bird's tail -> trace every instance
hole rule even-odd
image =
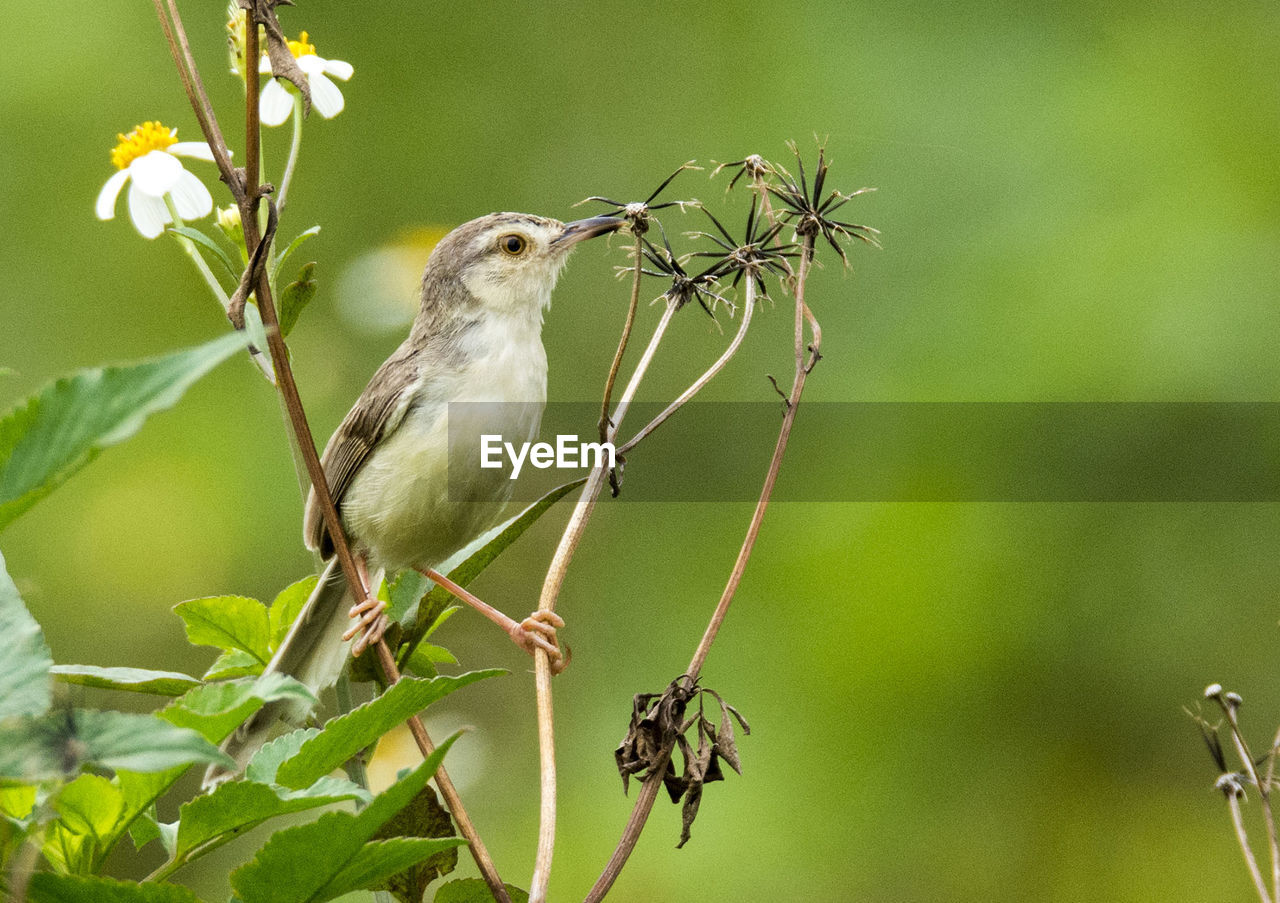
[[[344,613],[351,603],[347,582],[335,556],[330,562],[288,633],[264,671],[282,673],[294,678],[303,684],[316,696],[336,682],[349,654],[349,643],[341,638],[351,623]],[[220,748],[237,762],[234,771],[211,765],[204,776],[204,788],[209,789],[241,772],[255,752],[266,742],[277,719],[298,724],[307,714],[307,709],[298,702],[281,700],[266,704],[226,739]]]

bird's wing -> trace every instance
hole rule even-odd
[[[364,464],[373,448],[399,426],[411,404],[420,375],[414,359],[415,351],[406,343],[383,364],[330,439],[321,458],[321,464],[335,505],[341,514],[342,501],[355,475]],[[308,495],[304,521],[304,538],[308,548],[317,549],[325,559],[333,554],[333,544],[324,523],[314,487]]]

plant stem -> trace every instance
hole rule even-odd
[[[1248,840],[1247,834],[1243,820],[1238,795],[1232,790],[1228,790],[1226,794],[1233,825],[1237,839],[1261,903],[1272,903],[1271,898],[1268,893],[1265,882]]]
[[[277,195],[277,206],[278,212],[282,213],[286,204],[288,190],[291,184],[300,149],[302,134],[302,122],[303,114],[301,94],[293,94],[293,101],[294,109],[292,119],[293,125],[290,149],[289,154]]]
[[[1270,788],[1268,782],[1262,780],[1256,769],[1252,753],[1243,737],[1238,724],[1237,705],[1227,701],[1219,700],[1230,726],[1235,747],[1248,775],[1258,790],[1264,812],[1264,822],[1266,826],[1272,867],[1272,897],[1280,897],[1280,841],[1277,837],[1276,826],[1270,800]]]
[[[167,20],[159,0],[153,0],[187,94],[221,171],[240,208],[246,246],[252,260],[262,238],[257,219],[261,188],[258,184],[259,82],[257,65],[246,65],[246,173],[243,180],[230,164],[230,156],[196,69],[174,0],[166,0],[171,22]],[[258,274],[256,292],[277,379],[276,384],[284,404],[289,425],[303,459],[336,554],[353,593],[368,598],[369,589],[363,584],[330,492],[291,369],[286,345],[280,330],[268,273],[264,267]],[[508,894],[442,766],[435,777],[488,885],[499,903],[510,903]],[[256,61],[258,57],[258,21],[254,5],[247,8],[246,37],[246,59]],[[395,682],[400,676],[391,653],[382,639],[374,646],[389,683]],[[407,722],[425,758],[435,749],[416,714]]]
[[[546,896],[554,847],[556,811],[556,768],[550,660],[545,650],[537,649],[534,656],[539,738],[541,798],[539,836],[534,872],[530,885],[530,903],[544,903]],[[602,465],[590,474],[559,543],[544,581],[538,604],[539,610],[553,610],[564,581],[568,566],[581,540],[587,522],[606,480],[609,467]],[[608,433],[609,440],[615,437],[627,410],[676,310],[676,304],[669,302],[618,403]]]
[[[794,377],[782,423],[762,489],[737,557],[720,598],[686,672],[687,685],[691,687],[698,677],[733,599],[753,550],[785,453],[807,377],[818,357],[816,337],[813,343],[813,360],[807,363],[802,357],[797,357]],[[583,903],[599,903],[609,891],[635,846],[662,785],[662,777],[673,748],[668,746],[663,751],[658,763],[645,780],[619,842],[604,869]],[[804,296],[813,245],[812,236],[806,236],[794,288],[796,315],[797,346],[802,347],[805,303]],[[745,302],[749,310],[754,303],[754,281],[747,275]]]
[[[598,425],[601,442],[609,442],[609,430],[611,423],[609,408],[612,392],[632,330],[638,307],[638,301],[642,277],[643,255],[642,235],[634,232],[634,265],[631,295],[627,315],[621,335],[604,388],[600,420]]]
[[[750,324],[755,304],[748,302],[744,306],[743,315],[738,329],[729,345],[717,360],[679,396],[648,424],[644,427],[629,440],[617,449],[617,455],[624,455],[668,419],[681,407],[689,401],[713,378],[717,375],[734,355],[744,339]]]

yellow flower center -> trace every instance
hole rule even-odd
[[[177,142],[176,130],[165,127],[158,121],[148,121],[136,126],[129,134],[118,134],[118,143],[111,153],[112,162],[119,169],[126,169],[132,161],[149,153],[154,150],[163,150]]]
[[[298,58],[304,55],[316,55],[316,50],[315,46],[309,43],[309,36],[307,31],[301,31],[298,41],[287,41],[289,49],[294,57]]]

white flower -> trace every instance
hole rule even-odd
[[[344,97],[329,76],[345,81],[353,76],[354,66],[344,61],[323,59],[316,54],[314,45],[310,44],[308,33],[303,30],[298,41],[289,41],[288,45],[300,68],[307,77],[313,106],[326,119],[332,118],[344,109]],[[260,100],[260,120],[264,125],[279,126],[287,121],[294,108],[293,97],[280,79],[272,78],[262,92]],[[269,60],[265,56],[260,59],[259,73],[270,74],[272,70]]]
[[[198,219],[212,211],[212,197],[201,181],[185,169],[177,156],[187,156],[212,162],[214,158],[211,148],[204,142],[177,142],[176,131],[154,121],[149,121],[135,127],[128,135],[118,134],[119,143],[112,151],[112,160],[119,170],[109,178],[97,197],[96,214],[100,220],[113,219],[119,194],[126,182],[130,183],[127,202],[131,220],[139,232],[149,240],[159,236],[173,219],[164,198],[169,197],[182,220]]]

